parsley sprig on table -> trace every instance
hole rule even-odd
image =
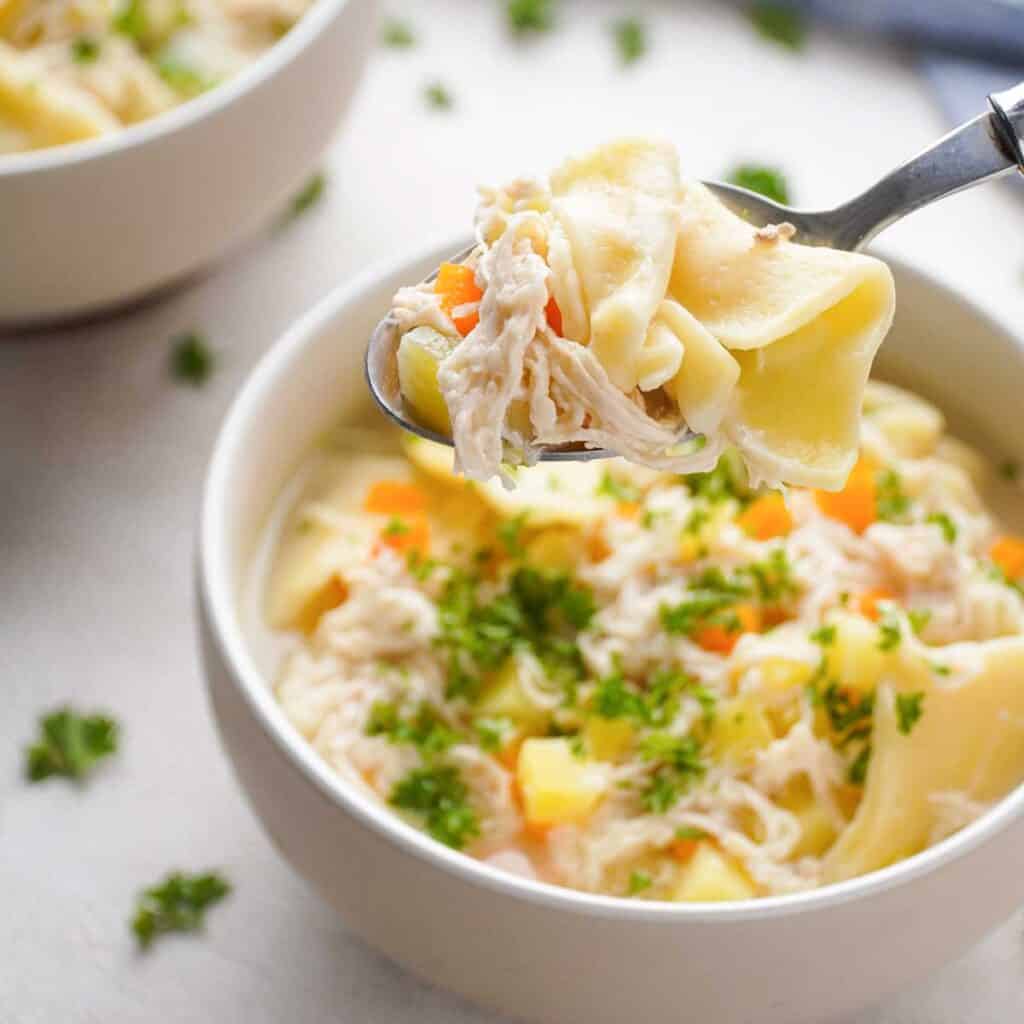
[[[39,739],[26,750],[26,777],[34,783],[55,776],[82,780],[99,761],[115,752],[118,744],[118,725],[113,719],[103,714],[83,715],[68,706],[44,716],[41,720]]]
[[[383,45],[394,48],[411,48],[415,43],[415,34],[408,23],[394,18],[385,21],[381,30],[381,41]]]
[[[804,18],[798,10],[788,4],[766,0],[756,0],[748,10],[748,16],[755,29],[762,37],[793,51],[797,51],[803,48],[806,37],[806,28]]]
[[[216,360],[213,352],[204,336],[195,330],[176,336],[172,341],[170,364],[172,375],[181,382],[197,387],[205,383],[214,370]]]
[[[195,931],[203,926],[206,910],[223,899],[231,890],[230,884],[218,873],[212,872],[189,875],[175,871],[158,885],[144,890],[139,898],[136,913],[130,924],[142,949],[148,949],[157,937],[166,933]]]
[[[290,220],[302,215],[322,199],[325,192],[327,181],[326,176],[322,171],[312,176],[306,184],[290,201],[287,213],[288,219]]]
[[[647,51],[647,37],[645,27],[642,21],[634,15],[616,20],[611,27],[615,43],[621,62],[626,65],[631,64],[640,59]]]
[[[508,26],[514,34],[522,35],[551,31],[555,22],[555,0],[506,0],[506,18]]]
[[[788,204],[790,200],[790,190],[783,172],[777,168],[754,163],[745,163],[736,166],[727,173],[726,180],[733,184],[764,196],[769,199],[782,204]]]

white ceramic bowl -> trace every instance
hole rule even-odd
[[[949,841],[875,874],[806,894],[731,905],[671,905],[596,897],[513,878],[437,844],[340,781],[278,709],[239,610],[240,591],[272,503],[292,471],[325,431],[367,403],[361,365],[364,342],[397,285],[420,279],[443,255],[460,249],[455,243],[394,268],[369,272],[327,298],[265,357],[233,406],[215,448],[202,509],[198,580],[203,660],[216,719],[243,789],[279,850],[370,944],[435,983],[517,1016],[560,1024],[658,1024],[683,1020],[772,1024],[822,1023],[887,995],[954,957],[1011,914],[1024,898],[1024,787]],[[883,373],[966,415],[950,417],[958,432],[999,440],[999,455],[1024,454],[1024,437],[1002,437],[1000,429],[1019,420],[1020,395],[1024,393],[1024,352],[1015,340],[978,310],[932,280],[897,264],[899,314],[880,366]]]
[[[318,0],[287,36],[232,80],[165,114],[106,137],[62,147],[0,157],[0,326],[25,325],[90,314],[132,301],[179,280],[214,261],[255,232],[312,174],[354,91],[373,40],[377,0]]]

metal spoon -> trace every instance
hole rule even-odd
[[[915,210],[954,193],[1015,170],[1024,171],[1024,82],[1013,88],[987,97],[992,111],[975,117],[887,175],[866,191],[832,210],[808,211],[789,208],[743,188],[709,180],[704,184],[726,205],[756,227],[788,221],[795,229],[794,242],[851,251],[859,250],[885,228]],[[365,372],[372,395],[382,410],[404,429],[436,442],[452,446],[452,439],[419,425],[405,406],[398,385],[395,323],[386,316],[375,328],[366,351]],[[613,457],[613,452],[574,445],[542,448],[540,458],[547,461],[586,460]],[[472,246],[452,257],[450,262],[462,262],[473,251]],[[686,431],[678,440],[682,443],[695,436]],[[426,283],[433,281],[437,272],[425,279]]]

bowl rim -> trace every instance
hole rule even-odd
[[[175,133],[222,110],[272,77],[303,52],[327,25],[358,0],[315,0],[309,9],[285,35],[227,81],[205,93],[157,115],[104,136],[24,152],[0,154],[0,184],[6,179],[79,165],[143,146],[150,142]]]
[[[440,844],[403,820],[383,804],[371,800],[332,770],[284,715],[265,676],[257,666],[241,624],[235,582],[228,578],[225,528],[226,486],[235,465],[248,457],[241,442],[278,383],[324,331],[344,318],[346,309],[363,301],[366,294],[405,269],[459,250],[464,235],[439,245],[436,239],[402,260],[380,260],[328,294],[290,327],[260,359],[231,404],[219,430],[206,475],[200,510],[196,566],[200,614],[229,678],[268,737],[291,764],[335,806],[405,852],[470,884],[550,909],[595,917],[666,925],[679,922],[726,923],[780,918],[821,910],[864,899],[928,875],[977,848],[1024,816],[1024,782],[960,832],[917,854],[869,874],[803,892],[728,903],[696,904],[630,900],[580,891],[515,876]],[[1011,330],[951,286],[889,254],[884,258],[904,278],[954,298],[984,331],[1004,337],[1024,353],[1024,344]]]

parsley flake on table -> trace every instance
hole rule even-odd
[[[223,899],[231,890],[230,884],[215,872],[188,875],[174,871],[161,884],[142,891],[131,925],[141,947],[147,950],[158,936],[171,932],[186,932],[195,931],[203,927],[206,910]]]
[[[111,718],[103,714],[82,715],[68,706],[44,716],[40,722],[40,738],[26,750],[26,775],[29,781],[36,783],[56,775],[82,781],[97,762],[115,752],[118,744],[118,724]]]
[[[287,219],[291,220],[303,214],[323,198],[326,186],[326,176],[322,171],[313,176],[299,192],[291,199],[288,209]]]
[[[213,371],[215,364],[215,356],[203,335],[195,331],[191,331],[179,335],[173,340],[170,361],[171,372],[178,381],[198,387],[205,383]]]
[[[412,47],[415,43],[415,36],[408,23],[394,18],[385,21],[382,27],[380,36],[382,44],[386,46],[399,49]]]
[[[478,835],[480,830],[477,815],[468,802],[469,792],[456,767],[449,765],[439,765],[413,770],[395,785],[390,796],[391,805],[410,812],[419,818],[430,835],[437,840],[455,849],[462,849],[470,839]]]
[[[803,48],[806,37],[806,26],[802,13],[788,4],[766,0],[758,0],[748,8],[748,17],[759,35],[788,49],[798,51]]]
[[[896,695],[895,706],[898,727],[901,734],[908,735],[923,713],[924,692],[916,692],[914,693],[901,693]]]
[[[454,100],[452,95],[446,87],[440,82],[435,82],[428,85],[424,91],[424,97],[427,104],[430,108],[437,110],[448,110],[452,108],[454,104]]]
[[[633,63],[642,57],[647,52],[647,38],[645,26],[638,17],[624,17],[614,22],[611,27],[615,43],[621,62],[627,65]]]
[[[101,49],[99,40],[83,34],[73,39],[70,45],[72,58],[75,63],[82,64],[93,63],[98,57]]]
[[[506,17],[507,23],[512,32],[518,35],[546,32],[553,28],[555,20],[555,0],[506,0]]]
[[[753,163],[745,163],[734,166],[725,177],[728,182],[764,196],[769,199],[782,204],[788,204],[790,200],[790,193],[787,181],[781,170],[764,165]]]

